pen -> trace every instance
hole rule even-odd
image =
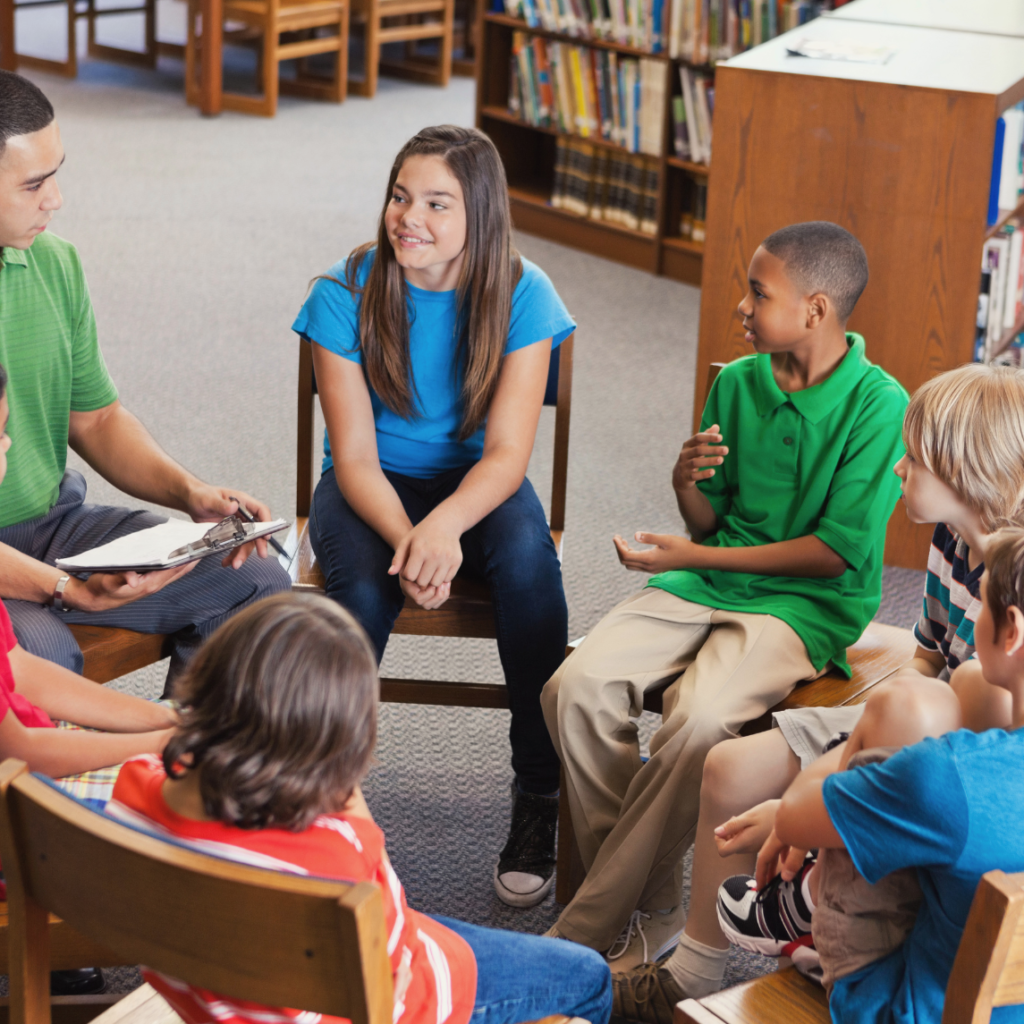
[[[250,514],[243,504],[235,497],[229,495],[229,500],[235,501],[238,506],[237,512],[248,522],[254,524],[258,522]],[[290,557],[285,549],[272,537],[267,537],[269,542],[277,552],[287,558]]]

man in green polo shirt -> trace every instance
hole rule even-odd
[[[710,392],[699,433],[685,443],[672,477],[679,508],[692,538],[637,533],[636,541],[656,546],[638,551],[616,536],[617,555],[627,568],[655,574],[643,590],[610,611],[546,685],[541,702],[565,770],[569,801],[587,878],[550,933],[608,952],[613,971],[629,971],[675,947],[685,922],[681,905],[682,857],[694,838],[704,760],[708,750],[785,697],[798,682],[814,678],[831,665],[847,673],[846,647],[857,640],[880,605],[882,559],[886,525],[900,491],[891,467],[902,455],[901,427],[908,396],[898,382],[866,359],[863,339],[844,326],[867,281],[867,260],[859,241],[836,224],[813,222],[782,229],[763,241],[750,264],[748,293],[738,308],[755,352],[724,367]],[[635,723],[645,691],[665,686],[663,724],[650,742],[651,759],[641,764]]]
[[[270,517],[268,508],[239,489],[208,486],[171,459],[119,400],[100,351],[92,306],[78,254],[71,244],[47,232],[47,225],[62,203],[55,176],[65,157],[52,106],[36,85],[15,74],[0,70],[0,361],[7,369],[10,408],[8,470],[0,495],[0,591],[22,648],[80,672],[83,658],[66,624],[108,625],[174,636],[171,674],[175,674],[216,626],[245,605],[289,586],[288,576],[275,560],[266,558],[266,542],[257,542],[261,558],[248,559],[249,549],[239,549],[229,568],[210,558],[181,569],[145,574],[94,574],[84,580],[65,575],[53,566],[57,560],[165,520],[148,512],[86,505],[84,477],[66,469],[68,445],[108,481],[136,498],[185,512],[198,522],[216,521],[236,510],[235,496],[262,520]]]

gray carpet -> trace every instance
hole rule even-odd
[[[86,61],[76,82],[33,74],[56,106],[69,159],[59,178],[66,202],[53,228],[79,246],[90,281],[104,351],[123,398],[171,453],[207,480],[243,486],[285,516],[294,512],[296,338],[288,330],[311,278],[373,234],[390,163],[399,146],[420,127],[436,122],[473,123],[473,82],[456,78],[445,91],[383,79],[375,100],[351,99],[341,106],[283,99],[274,121],[229,114],[207,121],[183,104],[181,64],[164,60],[155,74]],[[700,291],[525,235],[517,239],[523,253],[546,269],[578,321],[564,573],[572,636],[587,632],[604,611],[644,582],[617,565],[611,534],[680,529],[668,474],[690,422]],[[540,932],[558,915],[552,899],[527,913],[508,910],[494,895],[490,876],[507,828],[509,772],[505,712],[401,706],[382,707],[377,761],[365,789],[413,906],[483,924]],[[398,637],[388,646],[383,671],[396,676],[501,681],[493,643]],[[923,573],[886,569],[881,621],[907,626],[917,617]],[[59,53],[60,22],[48,21],[54,10],[18,14],[26,51]],[[551,417],[546,411],[529,474],[543,497],[550,489]],[[120,681],[125,689],[147,695],[159,694],[165,666],[155,666]],[[181,5],[161,0],[161,36],[180,39]],[[124,498],[86,469],[93,501],[122,502]],[[727,979],[737,980],[769,966],[735,955]],[[134,985],[137,975],[119,973],[118,986]]]

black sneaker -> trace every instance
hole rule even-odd
[[[804,881],[816,862],[816,851],[810,851],[800,871],[792,881],[786,882],[778,874],[759,893],[754,877],[739,875],[726,879],[720,886],[717,903],[718,918],[725,936],[734,944],[744,949],[772,957],[789,957],[801,972],[813,976],[819,961],[811,933],[811,912],[803,892]]]
[[[77,996],[99,994],[106,990],[106,983],[101,971],[93,967],[86,968],[54,971],[50,973],[50,988],[52,996]]]
[[[494,872],[494,882],[497,895],[507,905],[520,908],[532,907],[543,901],[553,885],[555,862],[555,839],[558,814],[558,797],[521,793],[515,781],[512,785],[513,800],[512,817],[509,836]]]

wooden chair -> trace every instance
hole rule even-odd
[[[811,682],[797,686],[785,699],[756,720],[747,723],[740,732],[745,735],[770,729],[772,713],[806,707],[834,707],[858,704],[866,700],[870,689],[893,674],[912,657],[917,646],[912,631],[872,622],[858,641],[847,653],[853,676],[848,680],[833,671]],[[575,837],[564,777],[560,792],[556,886],[556,901],[562,904],[570,903],[586,875]],[[662,714],[662,695],[667,686],[645,693],[644,710]],[[725,364],[711,363],[705,390],[705,401],[715,379]],[[567,650],[568,657],[580,640]]]
[[[42,70],[72,78],[77,76],[76,24],[79,19],[86,19],[88,27],[88,53],[90,57],[141,67],[152,68],[156,66],[157,55],[162,50],[156,39],[156,0],[144,0],[132,6],[119,5],[110,7],[98,8],[95,0],[24,0],[20,4],[10,0],[0,0],[9,7],[8,17],[2,19],[0,30],[6,34],[8,21],[13,40],[14,11],[44,6],[67,5],[67,59],[63,61],[49,59],[16,53],[14,42],[1,53],[0,67],[13,71],[20,67]],[[96,22],[100,17],[139,13],[144,18],[144,50],[138,51],[102,44],[96,42]]]
[[[50,942],[46,915],[55,913],[92,941],[115,952],[121,962],[138,963],[226,996],[334,1015],[358,1024],[390,1024],[392,1017],[392,980],[380,888],[374,884],[332,881],[274,872],[207,856],[125,826],[89,810],[29,772],[23,762],[9,760],[0,765],[0,854],[8,883],[11,926],[10,987],[10,1024],[49,1024],[52,1014],[49,994]],[[142,986],[101,1017],[102,1024],[163,1024],[178,1019],[151,987]],[[548,1017],[543,1024],[566,1024],[568,1017]]]
[[[294,590],[323,592],[325,582],[312,550],[307,526],[312,497],[317,443],[314,430],[316,388],[310,343],[299,341],[299,363],[296,521],[297,547],[291,570]],[[426,611],[407,598],[393,629],[394,634],[490,638],[496,637],[493,605],[486,584],[457,575],[452,584],[450,599],[438,610]],[[574,335],[552,351],[545,405],[555,405],[554,458],[550,523],[551,535],[561,558],[565,514]],[[381,679],[381,701],[447,706],[508,708],[507,692],[503,684],[465,683],[401,679]]]
[[[993,1008],[1024,1003],[1024,873],[1008,875],[997,870],[985,873],[978,885],[946,989],[942,1023],[947,1024],[988,1024]],[[791,967],[698,1000],[688,999],[676,1005],[673,1024],[774,1024],[780,1020],[790,1024],[829,1024],[831,1019],[824,990],[802,977]]]
[[[365,77],[349,82],[352,93],[372,98],[376,92],[379,69],[395,76],[447,87],[451,73],[454,24],[454,0],[353,0],[352,17],[353,24],[362,26]],[[381,61],[381,46],[395,42],[405,42],[405,58],[397,61]],[[438,51],[435,58],[419,54],[415,44],[426,39],[438,39]]]
[[[279,93],[342,102],[346,99],[348,75],[349,0],[223,0],[223,18],[225,22],[242,23],[245,27],[224,32],[225,41],[260,41],[262,46],[257,77],[262,80],[262,97],[223,91],[220,104],[225,109],[270,117],[275,116]],[[186,101],[199,106],[201,98],[200,72],[202,36],[197,27],[201,12],[201,0],[189,0],[185,59]],[[322,53],[336,53],[334,74],[330,78],[310,72],[305,58]],[[297,78],[293,80],[279,79],[279,62],[300,58]],[[334,30],[325,36],[318,33],[324,28]]]

